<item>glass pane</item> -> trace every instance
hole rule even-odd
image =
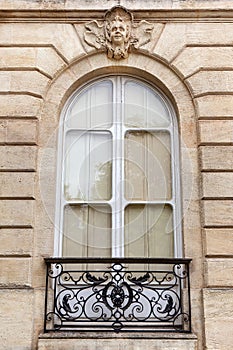
[[[131,131],[126,133],[125,144],[125,195],[127,200],[157,200],[170,199],[172,194],[171,173],[170,135],[166,132],[154,132],[152,133],[144,131],[140,132],[136,131]]]
[[[85,205],[66,206],[64,212],[63,248],[63,256],[78,257],[111,257],[111,208],[106,205],[98,205],[92,206],[84,204]]]
[[[130,81],[125,84],[125,125],[128,127],[146,128],[159,127],[164,127],[168,126],[171,122],[169,112],[164,102],[158,94],[148,87],[143,84],[141,84]]]
[[[67,128],[73,128],[85,129],[92,128],[105,129],[111,127],[112,123],[112,103],[113,95],[112,82],[107,80],[95,84],[89,87],[80,94],[77,98],[69,111],[67,119]]]
[[[173,227],[172,210],[171,206],[167,205],[136,205],[131,204],[125,208],[125,251],[127,257],[174,257]]]
[[[65,176],[64,193],[66,200],[81,200],[85,201],[102,199],[107,200],[111,198],[112,192],[111,188],[112,166],[112,140],[111,133],[107,132],[89,132],[73,131],[68,133],[66,138],[65,161]]]

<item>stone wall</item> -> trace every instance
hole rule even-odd
[[[152,39],[143,49],[132,52],[128,58],[119,61],[108,59],[105,52],[89,46],[83,40],[84,24],[95,19],[102,21],[105,10],[117,5],[119,1],[31,0],[0,0],[0,39],[0,177],[1,181],[0,194],[1,217],[0,222],[0,306],[0,343],[3,350],[22,350],[37,349],[40,334],[39,349],[122,349],[128,344],[129,349],[187,349],[232,350],[233,304],[233,186],[233,16],[232,1],[213,0],[187,1],[177,0],[155,1],[142,1],[124,0],[119,3],[132,11],[136,22],[143,19],[153,23]],[[117,342],[107,337],[102,340],[85,337],[78,341],[65,336],[61,339],[43,335],[43,318],[45,275],[44,257],[54,255],[54,225],[57,133],[60,115],[65,102],[72,92],[85,81],[109,73],[116,74],[126,73],[152,80],[170,96],[178,112],[181,134],[182,185],[184,216],[184,242],[185,256],[193,259],[191,270],[193,327],[193,334],[186,337],[173,337],[161,335],[135,341],[129,338]]]

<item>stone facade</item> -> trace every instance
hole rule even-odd
[[[232,0],[163,0],[98,0],[94,1],[82,0],[0,0],[0,106],[0,148],[1,210],[0,229],[0,319],[1,323],[0,342],[2,350],[45,350],[122,349],[126,347],[133,350],[145,349],[229,350],[233,349],[233,281],[232,277],[233,267],[233,83],[233,11]],[[62,109],[69,96],[83,83],[106,74],[129,74],[154,83],[169,97],[176,109],[180,127],[184,256],[192,258],[191,277],[192,333],[184,335],[158,334],[140,334],[134,336],[100,334],[58,335],[43,334],[45,271],[44,257],[53,256],[54,248],[54,227],[56,188],[57,132]],[[97,48],[88,44],[84,38],[87,24],[95,20],[103,26],[105,12],[118,4],[124,7],[133,15],[136,26],[143,21],[150,24],[150,39],[140,47],[133,47],[124,58],[108,57],[104,46]]]

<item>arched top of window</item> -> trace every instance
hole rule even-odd
[[[182,255],[180,215],[179,166],[179,143],[175,113],[169,101],[159,90],[144,82],[127,76],[112,76],[90,83],[76,91],[69,100],[64,110],[60,139],[60,146],[62,153],[58,171],[59,175],[58,224],[60,234],[59,245],[59,254],[65,256],[100,256],[173,257]]]
[[[120,103],[124,104],[124,112],[122,121],[126,127],[141,128],[150,128],[167,127],[173,123],[173,115],[170,103],[162,93],[145,82],[122,76],[117,79],[113,77],[106,78],[92,83],[77,91],[70,100],[65,116],[66,126],[69,128],[78,128],[82,129],[91,128],[99,128],[110,127],[114,121],[113,110],[113,103]],[[119,94],[120,96],[121,101],[119,101]],[[94,112],[95,117],[92,116]]]

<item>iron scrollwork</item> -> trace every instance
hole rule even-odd
[[[46,309],[45,330],[68,330],[79,329],[88,330],[101,329],[105,330],[112,329],[116,332],[123,330],[141,329],[156,330],[190,331],[190,306],[188,298],[185,294],[189,294],[188,265],[180,263],[157,265],[159,269],[143,271],[129,270],[130,264],[122,262],[113,262],[107,269],[93,271],[88,269],[84,271],[80,270],[66,269],[63,263],[55,263],[48,271],[48,279],[54,282],[47,285],[47,292],[46,305],[52,305],[51,310]],[[54,299],[48,303],[48,294]],[[184,301],[188,301],[188,306],[184,305]]]

